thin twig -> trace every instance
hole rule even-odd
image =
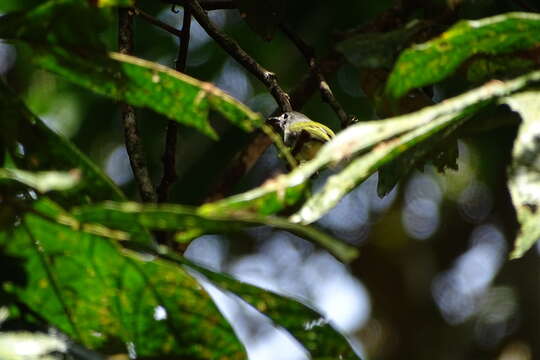
[[[233,1],[229,0],[210,0],[206,1],[198,1],[203,9],[208,11],[212,10],[231,9],[236,9],[237,7]],[[171,4],[177,5],[184,6],[186,2],[185,0],[161,0],[164,2]]]
[[[267,87],[279,106],[282,112],[292,111],[292,109],[288,95],[279,85],[275,74],[265,69],[259,64],[249,55],[231,38],[224,33],[213,24],[206,13],[197,0],[185,0],[184,3],[185,8],[189,8],[197,21],[205,30],[225,51],[258,79]]]
[[[170,25],[161,21],[149,14],[138,8],[133,8],[133,13],[134,11],[135,15],[140,15],[142,19],[143,19],[152,24],[168,32],[180,38],[182,38],[182,31],[181,31]]]
[[[158,202],[163,202],[167,201],[169,193],[171,187],[177,179],[176,166],[176,153],[179,124],[175,121],[169,120],[167,126],[165,150],[162,159],[164,171],[163,177],[157,189],[158,195]],[[183,22],[181,31],[181,35],[177,58],[175,62],[175,70],[182,72],[185,72],[187,59],[190,35],[191,21],[191,14],[189,10],[185,8],[183,16]]]
[[[343,128],[347,127],[350,123],[351,119],[337,100],[333,94],[321,70],[315,55],[314,49],[306,43],[294,32],[286,26],[282,24],[281,29],[303,55],[307,62],[311,72],[317,80],[319,84],[319,89],[323,100],[330,105],[337,115],[340,120],[341,126]]]
[[[134,108],[130,105],[125,103],[120,103],[121,115],[124,130],[126,147],[135,179],[137,183],[141,197],[144,202],[154,202],[158,199],[150,178],[137,126]],[[118,11],[119,20],[118,37],[119,51],[124,54],[131,54],[133,51],[133,10],[126,8],[120,8]]]

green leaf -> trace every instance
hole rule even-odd
[[[50,0],[44,2],[40,5],[26,10],[10,13],[0,17],[0,37],[9,40],[23,40],[35,44],[47,44],[61,46],[69,46],[74,48],[104,51],[105,47],[100,40],[99,33],[104,30],[106,26],[108,13],[100,10],[90,5],[90,1],[80,0]]]
[[[247,131],[251,131],[256,127],[261,126],[264,120],[261,115],[254,112],[212,84],[200,81],[161,65],[131,56],[117,53],[106,53],[95,35],[101,30],[97,27],[85,26],[85,31],[79,32],[79,22],[81,17],[85,23],[102,17],[102,12],[77,0],[52,0],[28,12],[18,12],[0,18],[0,37],[29,43],[35,51],[33,58],[36,64],[63,77],[67,80],[105,96],[137,106],[149,108],[174,120],[194,128],[215,139],[217,135],[208,121],[208,114],[211,109],[217,111],[233,124]],[[76,16],[77,10],[88,11]],[[66,34],[72,34],[74,38],[66,38]],[[60,20],[59,14],[64,14]]]
[[[30,172],[16,169],[0,168],[0,179],[7,179],[16,181],[24,184],[44,193],[53,190],[61,191],[71,189],[79,183],[80,179],[80,174],[78,171],[66,172],[51,171],[37,172]]]
[[[313,162],[325,162],[324,158],[328,153],[333,155],[335,161],[341,160],[366,147],[371,141],[383,142],[366,154],[355,159],[343,170],[338,174],[331,176],[321,190],[310,198],[297,213],[290,217],[291,221],[306,224],[316,221],[331,209],[350,191],[382,166],[395,159],[406,151],[446,129],[450,126],[457,126],[467,117],[499,98],[520,90],[531,83],[540,81],[540,70],[506,82],[495,81],[436,105],[425,108],[417,112],[391,119],[373,122],[365,122],[352,126],[338,134],[336,138],[323,147],[316,158],[312,162],[304,164],[311,166]],[[381,128],[377,133],[370,132],[378,123]]]
[[[160,205],[144,205],[136,203],[115,203],[109,202],[101,205],[84,206],[79,208],[72,209],[71,213],[79,221],[85,223],[96,223],[125,232],[131,232],[138,231],[141,227],[150,229],[175,231],[177,241],[186,242],[204,234],[215,233],[225,233],[234,232],[249,226],[267,225],[292,232],[303,238],[314,241],[328,250],[343,262],[349,262],[358,256],[358,250],[312,227],[292,223],[283,218],[253,214],[245,212],[234,211],[209,214],[200,208],[195,208],[179,205],[166,204]]]
[[[22,224],[8,234],[0,232],[0,245],[5,253],[25,260],[27,282],[26,286],[9,285],[4,287],[6,291],[16,296],[49,323],[85,346],[111,354],[127,352],[127,347],[132,346],[139,356],[163,356],[168,354],[192,359],[226,358],[236,359],[245,357],[243,348],[236,339],[230,326],[220,315],[209,296],[187,272],[184,268],[146,257],[126,257],[122,248],[114,241],[60,224],[50,218],[56,216],[55,212],[51,212],[49,219],[32,213],[25,214]],[[165,317],[156,317],[156,311],[160,306]]]
[[[166,248],[160,247],[159,252],[152,247],[136,246],[140,253],[120,247],[120,243],[129,246],[130,242],[119,243],[108,238],[87,232],[84,228],[71,226],[67,220],[71,217],[58,206],[45,199],[35,204],[34,210],[26,214],[22,223],[10,234],[0,232],[0,244],[5,254],[25,260],[27,283],[23,285],[8,284],[4,289],[17,297],[45,320],[85,346],[108,354],[124,352],[129,343],[140,357],[172,355],[196,359],[225,358],[244,358],[243,350],[234,337],[231,329],[223,320],[207,295],[190,275],[194,270],[220,289],[231,291],[295,336],[310,352],[313,359],[327,359],[334,358],[353,359],[357,358],[347,341],[318,313],[302,303],[238,281],[228,276],[214,272],[174,254],[169,254]],[[165,309],[166,319],[157,319],[155,315],[158,305]]]
[[[360,158],[355,164],[353,174],[349,171],[337,178],[332,176],[323,189],[323,193],[313,195],[297,213],[290,218],[292,222],[306,224],[314,222],[335,206],[344,195],[360,182],[383,165],[396,158],[410,148],[443,130],[448,126],[459,123],[466,117],[499,98],[520,90],[532,83],[540,81],[540,70],[506,82],[494,81],[483,86],[433,106],[428,107],[416,112],[384,120],[366,121],[350,126],[336,135],[334,139],[326,143],[312,160],[304,163],[288,174],[275,177],[259,187],[214,203],[203,205],[200,210],[203,214],[212,214],[240,212],[270,215],[297,204],[301,201],[309,180],[318,170],[333,164],[348,161],[373,148],[372,152]],[[360,166],[364,160],[366,163]]]
[[[345,57],[350,63],[360,68],[382,68],[391,69],[398,54],[407,44],[416,33],[426,26],[418,21],[412,21],[404,27],[400,29],[384,33],[360,33],[339,43],[336,47]]]
[[[467,59],[478,54],[501,54],[534,48],[540,46],[540,14],[526,13],[509,13],[479,20],[461,21],[435,39],[423,44],[416,45],[404,51],[400,56],[387,82],[386,91],[391,98],[399,98],[412,89],[435,83],[450,75]]]
[[[65,194],[74,196],[79,204],[87,199],[95,201],[104,200],[123,200],[124,196],[115,184],[89,159],[74,146],[71,142],[50,130],[40,119],[33,115],[6,85],[0,80],[0,137],[5,142],[13,155],[12,157],[17,167],[25,171],[66,170],[79,169],[81,178],[80,186]],[[23,148],[24,156],[17,156],[17,148],[20,144]]]
[[[134,4],[134,0],[90,0],[93,1],[97,1],[97,6],[100,7],[126,7],[133,6]]]
[[[200,273],[213,284],[238,296],[259,311],[290,332],[310,353],[312,359],[359,359],[343,336],[333,328],[323,316],[309,306],[307,300],[303,299],[285,297],[241,282],[219,273],[213,272],[178,256],[166,254],[154,254],[171,262],[186,265]]]
[[[518,220],[521,226],[510,258],[514,259],[520,257],[540,239],[540,90],[535,90],[518,93],[502,100],[522,116],[522,122],[513,149],[513,159],[509,171],[509,178],[508,183]]]
[[[264,1],[240,0],[233,0],[237,7],[242,18],[244,18],[253,31],[266,40],[271,40],[277,28],[282,21],[285,14],[285,6],[286,2],[283,0],[268,0]]]
[[[70,81],[87,88],[97,93],[141,107],[147,107],[172,119],[192,127],[213,138],[218,138],[207,119],[210,108],[218,111],[232,123],[249,132],[262,124],[263,118],[258,114],[253,112],[236,100],[210,83],[205,83],[161,65],[127,55],[116,53],[111,53],[107,56],[96,56],[72,53],[60,48],[55,48],[36,55],[36,62],[42,67],[58,74]]]
[[[377,188],[377,193],[381,198],[388,194],[397,184],[401,180],[415,169],[422,169],[427,161],[431,161],[438,171],[444,173],[447,168],[458,170],[457,159],[459,154],[457,141],[454,136],[456,128],[460,125],[460,121],[456,123],[437,134],[432,136],[425,141],[407,150],[394,160],[386,164],[379,168],[379,172]]]

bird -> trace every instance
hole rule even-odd
[[[291,153],[300,164],[313,159],[321,147],[335,136],[334,132],[327,126],[318,122],[312,120],[301,112],[294,111],[285,112],[279,116],[269,118],[270,123],[278,127],[282,133],[285,145],[291,149]]]

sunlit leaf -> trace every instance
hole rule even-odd
[[[540,46],[540,14],[528,13],[509,13],[479,20],[461,21],[435,39],[423,44],[416,45],[404,51],[400,56],[388,80],[386,91],[392,98],[399,98],[412,89],[435,83],[450,75],[466,60],[476,54],[501,54],[534,48]]]
[[[204,234],[215,233],[227,233],[237,231],[249,226],[267,225],[292,232],[305,239],[313,241],[328,250],[343,262],[349,262],[357,256],[356,249],[312,227],[293,223],[285,219],[272,216],[264,216],[251,213],[234,211],[209,214],[198,208],[170,204],[158,205],[146,205],[135,203],[114,203],[110,202],[102,205],[85,206],[73,209],[72,213],[80,222],[102,224],[110,228],[130,232],[138,230],[140,226],[150,229],[175,231],[177,241],[186,242]]]
[[[509,257],[518,259],[540,239],[540,91],[535,90],[519,93],[503,99],[512,109],[520,114],[522,118],[522,123],[519,129],[518,135],[514,143],[512,164],[509,170],[509,178],[508,183],[517,217],[521,227],[518,234],[513,251]]]
[[[387,125],[394,124],[406,129],[401,131],[402,135],[397,130],[397,126],[392,126],[386,131],[381,131],[378,135],[389,141],[383,142],[368,153],[355,159],[341,172],[329,178],[323,188],[309,199],[296,214],[290,217],[292,221],[306,224],[316,221],[331,209],[349,192],[383,165],[394,159],[408,150],[444,130],[449,126],[457,125],[470,115],[476,112],[498,98],[519,90],[531,83],[540,81],[540,71],[532,73],[507,82],[498,81],[489,83],[477,89],[473,90],[441,103],[416,112],[380,122]],[[350,153],[352,149],[361,149],[367,138],[375,137],[361,131],[365,123],[360,123],[342,132],[332,141],[325,146],[314,161],[319,160],[326,152],[331,150],[336,160]],[[393,139],[394,135],[400,135]]]
[[[62,355],[66,353],[68,348],[66,341],[58,337],[42,333],[22,332],[2,332],[0,335],[0,359],[7,360],[60,360]]]
[[[17,181],[26,185],[34,188],[39,191],[44,193],[53,190],[61,191],[70,189],[76,186],[80,180],[80,175],[78,171],[66,172],[49,171],[39,172],[32,172],[16,169],[0,168],[0,179],[7,179]]]
[[[5,84],[0,81],[0,137],[7,144],[16,165],[19,169],[29,171],[62,170],[69,171],[77,168],[81,176],[80,186],[72,190],[79,195],[77,199],[78,203],[84,202],[87,198],[95,201],[108,199],[123,200],[124,196],[115,184],[89,159],[74,146],[71,142],[49,129],[40,119],[33,115]],[[22,151],[24,155],[18,153]]]
[[[82,54],[78,55],[57,48],[46,53],[42,53],[36,57],[37,63],[44,68],[60,75],[66,79],[89,89],[97,93],[110,97],[116,100],[122,100],[136,106],[151,108],[157,112],[186,125],[191,126],[213,138],[217,137],[208,120],[208,113],[211,108],[218,111],[234,124],[247,131],[251,131],[254,127],[262,124],[262,117],[249,109],[210,83],[205,83],[161,65],[130,56],[117,53],[111,53],[107,56],[86,56]]]

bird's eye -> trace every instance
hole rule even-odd
[[[283,113],[283,118],[286,119],[288,118],[288,114],[286,112],[284,115]]]

